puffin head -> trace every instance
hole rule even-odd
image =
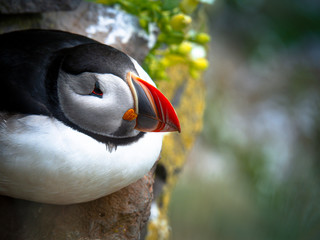
[[[176,113],[173,107],[169,101],[155,86],[153,82],[148,75],[135,60],[122,52],[109,46],[98,43],[90,43],[63,50],[61,60],[59,64],[59,72],[57,77],[56,88],[59,107],[65,118],[74,125],[87,132],[111,138],[128,138],[137,136],[140,132],[163,132],[180,131],[180,124]]]

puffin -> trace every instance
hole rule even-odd
[[[157,89],[155,84],[149,76],[133,58],[119,50],[84,36],[58,30],[46,30],[32,29],[0,34],[0,195],[42,203],[66,205],[91,201],[115,192],[143,177],[155,164],[160,154],[163,137],[167,132],[181,132],[180,123],[174,108],[167,98]]]

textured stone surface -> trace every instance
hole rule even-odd
[[[100,239],[117,240],[115,239],[134,240],[139,239],[141,230],[149,218],[152,198],[152,191],[153,177],[151,172],[135,183],[117,192],[110,195],[91,202],[64,206],[42,204],[5,197],[0,197],[0,210],[1,214],[0,221],[0,239],[15,240],[21,239],[30,240],[46,239],[47,240]]]
[[[139,62],[141,63],[149,51],[155,38],[156,33],[148,35],[141,29],[140,30],[138,20],[134,17],[118,9],[99,4],[94,4],[86,2],[82,2],[76,10],[67,12],[63,11],[49,12],[41,14],[15,15],[4,15],[0,16],[0,33],[11,32],[11,31],[35,28],[46,29],[57,29],[71,32],[87,36],[106,44],[111,45],[121,50],[135,58]]]
[[[71,239],[83,240],[106,239],[139,239],[142,229],[150,214],[150,206],[153,194],[152,189],[153,179],[152,172],[135,183],[115,193],[100,199],[87,203],[65,206],[59,206],[42,204],[4,197],[0,197],[0,239],[29,240],[46,239],[50,240]],[[136,19],[116,9],[111,9],[101,5],[82,2],[76,10],[68,12],[61,11],[38,14],[0,15],[0,33],[32,28],[51,29],[59,29],[88,36],[104,43],[112,45],[132,56],[140,62],[144,59],[150,48],[149,38],[138,29],[138,23]]]
[[[38,13],[50,11],[61,11],[72,10],[76,8],[82,0],[0,0],[0,13],[5,14],[10,14],[33,13]]]

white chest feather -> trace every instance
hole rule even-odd
[[[106,145],[68,127],[62,123],[52,118],[44,116],[32,115],[20,118],[16,117],[5,119],[0,124],[0,194],[41,202],[60,204],[69,204],[92,200],[116,191],[136,181],[149,171],[159,156],[161,148],[163,134],[157,133],[147,133],[138,141],[126,146],[119,146],[111,152],[107,150]]]

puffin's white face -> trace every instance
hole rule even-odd
[[[134,109],[134,100],[133,95],[127,83],[120,78],[112,74],[103,74],[86,72],[76,75],[69,74],[61,71],[58,80],[58,95],[61,108],[67,118],[72,122],[82,128],[91,132],[110,137],[120,138],[127,137],[132,137],[137,135],[139,131],[134,129],[136,122],[135,120],[129,121],[123,119],[124,114],[130,109]]]

